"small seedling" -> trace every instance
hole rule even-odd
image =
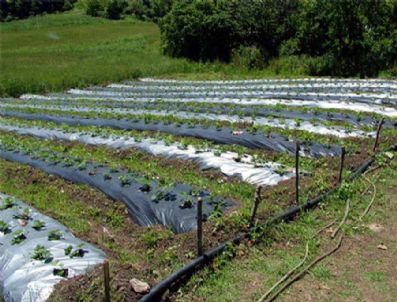
[[[185,200],[178,206],[182,209],[191,208],[192,208],[193,204],[193,200],[190,198]]]
[[[41,230],[45,227],[45,223],[43,221],[39,220],[34,220],[32,223],[32,228],[36,230],[36,231],[40,231]]]
[[[130,181],[128,177],[124,175],[122,175],[118,177],[119,180],[122,187],[126,186],[130,184]]]
[[[14,206],[15,204],[14,200],[8,197],[4,199],[2,205],[0,206],[0,210],[5,210],[10,208]]]
[[[71,258],[80,257],[84,257],[84,254],[87,252],[81,247],[84,245],[80,244],[74,251],[73,248],[70,244],[67,248],[64,249],[65,255],[69,256]]]
[[[1,220],[0,221],[0,232],[4,233],[8,233],[10,230],[10,226],[5,222]]]
[[[57,240],[61,240],[63,236],[63,233],[59,230],[51,230],[48,234],[48,240],[51,241]]]
[[[143,184],[139,189],[141,190],[139,191],[146,192],[150,192],[151,188],[152,187],[148,184]]]
[[[37,260],[44,261],[44,263],[48,263],[52,261],[53,258],[52,255],[48,249],[41,245],[37,245],[34,250],[34,252],[32,256],[32,259]]]
[[[104,173],[103,178],[104,176],[104,180],[111,180],[112,178],[112,176],[108,173]]]
[[[70,245],[64,249],[64,252],[66,256],[71,254],[73,248],[72,245]]]
[[[215,156],[220,157],[221,155],[221,151],[217,150],[216,150],[213,152]]]
[[[78,170],[82,171],[86,169],[86,162],[82,161],[84,162],[79,163],[77,167],[78,169]]]
[[[18,230],[14,233],[11,243],[12,245],[19,244],[26,239],[26,235],[25,235],[23,230]]]
[[[24,208],[23,211],[18,212],[17,214],[13,215],[13,218],[18,219],[25,220],[29,220],[30,218],[29,214],[30,212],[29,208]]]
[[[66,268],[54,268],[53,271],[53,275],[55,276],[59,276],[65,278],[69,277],[68,276],[68,269]]]

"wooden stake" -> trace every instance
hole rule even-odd
[[[104,284],[105,298],[105,302],[109,302],[111,301],[110,296],[110,278],[109,267],[109,263],[106,259],[103,264],[104,274]]]
[[[295,184],[296,192],[296,196],[295,200],[296,204],[299,204],[299,158],[300,144],[298,140],[296,143],[295,161],[296,179]]]
[[[201,197],[199,197],[197,201],[197,257],[202,256],[203,252],[202,233],[202,205],[203,201]]]
[[[255,193],[255,198],[253,206],[251,212],[250,222],[250,226],[253,226],[258,206],[261,200],[261,194],[262,186],[257,186]]]
[[[384,122],[384,118],[382,118],[379,122],[376,134],[376,137],[373,149],[373,152],[375,152],[378,146],[379,137],[382,126]]]
[[[338,183],[341,183],[342,181],[342,175],[344,166],[345,152],[345,147],[343,147],[341,148],[341,152],[340,165],[339,170]]]

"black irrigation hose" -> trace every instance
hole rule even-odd
[[[162,295],[171,287],[177,283],[182,279],[186,278],[196,271],[203,267],[213,259],[220,255],[225,250],[227,243],[232,243],[236,246],[238,244],[249,235],[250,231],[255,229],[250,229],[248,232],[242,233],[232,240],[221,244],[197,258],[179,270],[172,274],[152,288],[150,292],[141,298],[140,302],[152,302],[161,300]],[[340,184],[325,193],[313,199],[302,205],[290,207],[290,208],[265,222],[262,226],[269,226],[282,221],[288,221],[300,212],[308,210],[314,207],[338,190],[340,188]],[[350,182],[367,170],[370,166],[376,160],[372,157],[366,161],[348,177],[347,181]],[[397,150],[397,145],[396,145],[389,150]]]

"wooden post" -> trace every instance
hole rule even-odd
[[[202,233],[202,205],[203,201],[201,197],[199,197],[197,201],[197,257],[202,256],[203,252]]]
[[[296,196],[295,200],[296,204],[299,204],[299,158],[300,144],[298,140],[296,143],[295,161],[296,178],[295,179]]]
[[[342,176],[344,164],[345,154],[345,147],[343,147],[341,148],[341,152],[340,165],[339,170],[338,183],[341,183],[342,181]]]
[[[109,263],[106,259],[103,264],[104,272],[104,286],[105,298],[105,302],[109,302],[111,301],[110,296],[110,278],[109,267]]]
[[[255,218],[259,203],[260,203],[261,199],[261,194],[262,186],[257,186],[255,193],[255,198],[253,206],[251,211],[250,222],[250,227],[254,225],[254,222]]]
[[[373,152],[375,152],[378,146],[379,136],[382,126],[384,122],[384,118],[382,118],[379,122],[376,134],[376,137],[373,149]]]

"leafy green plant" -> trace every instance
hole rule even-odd
[[[0,232],[4,233],[8,233],[10,231],[10,227],[9,224],[8,224],[5,222],[1,220],[0,221]]]
[[[129,185],[130,185],[130,179],[127,177],[129,176],[123,175],[119,176],[118,178],[122,187]]]
[[[53,271],[53,275],[55,276],[64,277],[62,278],[67,278],[68,276],[68,272],[69,272],[67,268],[54,268]]]
[[[53,241],[57,240],[61,240],[63,237],[63,233],[59,230],[51,230],[50,232],[49,230],[48,236],[48,240]]]
[[[45,226],[45,222],[41,220],[34,220],[32,223],[32,228],[36,230],[37,231],[38,231],[42,230]]]
[[[18,212],[19,213],[14,214],[13,216],[15,219],[28,220],[30,219],[30,212],[29,208],[24,208],[23,210]]]
[[[14,206],[15,204],[14,200],[12,198],[8,197],[6,198],[4,198],[2,203],[0,207],[0,210],[5,210],[10,208]]]
[[[112,179],[112,176],[108,173],[104,173],[103,176],[104,180],[108,180]]]
[[[13,236],[12,241],[11,240],[12,245],[19,244],[22,242],[26,239],[26,234],[25,236],[24,230],[18,230],[14,232]]]
[[[76,249],[73,249],[72,245],[70,245],[66,248],[64,249],[65,255],[71,257],[69,258],[83,257],[86,252],[82,247],[85,244],[79,244]]]
[[[36,245],[36,246],[33,252],[32,259],[37,260],[44,261],[42,262],[47,263],[51,262],[53,258],[52,255],[48,249],[41,245]]]

